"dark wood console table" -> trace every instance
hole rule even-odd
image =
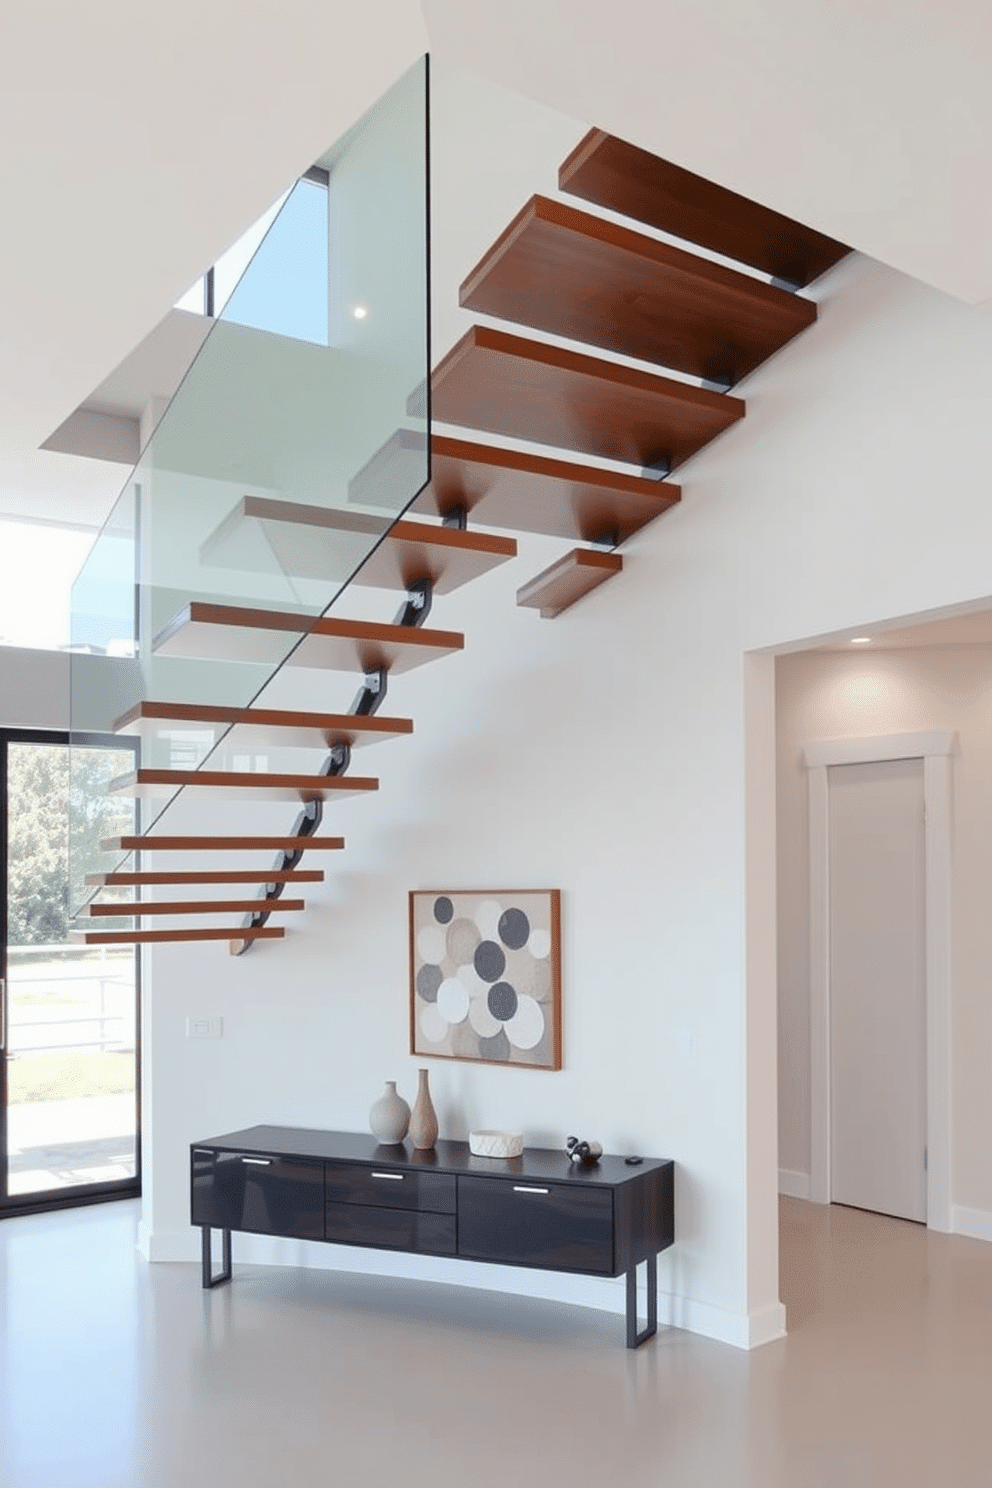
[[[674,1242],[673,1161],[647,1158],[632,1167],[621,1157],[604,1155],[592,1169],[573,1164],[564,1152],[532,1148],[513,1160],[473,1157],[466,1142],[439,1141],[431,1153],[378,1144],[371,1135],[271,1126],[258,1126],[191,1144],[191,1222],[202,1229],[202,1286],[214,1286],[231,1278],[231,1234],[233,1230],[490,1262],[596,1276],[626,1276],[627,1347],[635,1347],[657,1331],[657,1253]],[[636,1276],[640,1262],[647,1262],[647,1324],[638,1331]],[[211,1229],[223,1231],[223,1258],[220,1273],[212,1273]]]

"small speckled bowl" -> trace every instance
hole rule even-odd
[[[519,1132],[489,1129],[472,1131],[469,1135],[469,1147],[473,1155],[491,1158],[507,1158],[521,1156],[523,1149],[523,1135]]]

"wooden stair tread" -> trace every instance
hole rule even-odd
[[[744,401],[663,376],[483,326],[473,327],[439,364],[432,377],[432,413],[435,420],[487,430],[499,434],[663,470],[676,468],[745,414]]]
[[[79,944],[123,944],[215,940],[235,940],[240,942],[262,939],[285,938],[285,927],[266,925],[260,927],[231,929],[220,927],[190,927],[146,930],[138,929],[111,931],[70,931],[70,941]]]
[[[727,385],[734,384],[817,319],[813,302],[561,202],[535,195],[462,284],[459,301],[464,307]]]
[[[191,913],[218,914],[222,913],[249,914],[257,912],[263,905],[267,909],[292,912],[302,911],[305,907],[303,899],[287,899],[283,897],[264,901],[257,897],[245,900],[194,900],[178,902],[166,901],[132,901],[119,904],[109,903],[88,903],[77,912],[80,917],[95,918],[131,918],[146,915],[170,915]]]
[[[233,729],[235,740],[246,744],[257,743],[291,747],[329,747],[340,742],[355,747],[412,734],[413,720],[375,715],[364,717],[353,714],[231,707],[146,700],[132,708],[114,723],[114,732],[145,737],[166,736],[185,725],[204,725],[218,730]]]
[[[283,572],[293,577],[348,580],[359,585],[405,591],[420,580],[431,579],[437,594],[446,594],[517,555],[514,541],[481,533],[460,531],[402,519],[389,525],[386,518],[246,495],[203,547],[200,555],[215,563],[226,550],[236,555],[243,525],[253,523],[263,528],[266,541],[265,556],[274,555]],[[368,552],[369,536],[342,551],[342,538],[356,526],[379,532],[378,545]],[[236,566],[248,570],[262,567],[261,556],[254,564],[239,556]]]
[[[268,773],[239,771],[138,768],[109,782],[105,792],[109,796],[138,797],[157,796],[185,788],[214,793],[240,792],[249,797],[273,800],[305,801],[334,796],[340,798],[378,790],[379,780],[367,777],[342,776],[336,777],[298,773]]]
[[[322,850],[342,850],[346,840],[340,836],[292,836],[251,835],[237,836],[122,835],[100,840],[100,850],[104,853],[143,851],[281,851],[286,852]]]
[[[322,882],[326,876],[321,869],[251,869],[247,870],[139,871],[120,871],[86,874],[84,880],[87,885],[112,886],[249,884]]]
[[[679,487],[670,483],[545,456],[494,447],[438,434],[432,438],[432,477],[411,508],[443,516],[461,504],[469,511],[471,519],[489,525],[589,542],[598,540],[604,533],[614,533],[620,543],[681,500]]]
[[[319,618],[296,612],[267,610],[192,601],[158,634],[153,644],[155,654],[248,662],[364,672],[382,667],[394,672],[403,672],[438,657],[464,649],[464,636],[453,632],[325,617]]]
[[[555,618],[579,599],[621,571],[623,563],[621,554],[576,548],[538,575],[517,591],[517,605],[539,609],[542,618]]]
[[[741,262],[800,287],[813,281],[851,251],[844,245],[785,216],[601,130],[593,128],[561,166],[558,181],[560,189]]]

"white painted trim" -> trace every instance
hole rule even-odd
[[[779,1194],[800,1199],[810,1199],[810,1178],[808,1174],[794,1170],[779,1169]]]
[[[956,734],[951,729],[935,729],[925,731],[893,735],[813,741],[804,746],[805,761],[809,767],[880,762],[889,760],[949,755],[955,751]]]
[[[751,1314],[747,1320],[748,1337],[747,1348],[756,1348],[786,1337],[786,1310],[784,1304],[780,1302],[770,1306],[759,1312]]]
[[[829,892],[828,767],[920,757],[924,760],[926,947],[928,1227],[948,1233],[952,1228],[950,1193],[951,1106],[951,892],[950,888],[951,780],[950,757],[956,748],[956,732],[944,729],[865,738],[814,741],[803,750],[809,771],[809,797],[811,1145],[809,1197],[817,1202],[830,1203],[829,972]]]
[[[143,1218],[138,1222],[136,1247],[140,1255],[147,1261],[173,1259],[172,1257],[158,1256],[153,1253],[155,1238],[147,1221]],[[185,1260],[191,1258],[185,1255],[174,1258]]]
[[[926,940],[926,1025],[927,1135],[928,1157],[928,1228],[948,1232],[952,1229],[951,1206],[951,933],[951,766],[949,749],[941,753],[935,751],[924,757]]]
[[[286,1266],[332,1270],[454,1285],[587,1307],[623,1316],[626,1303],[624,1278],[594,1278],[463,1261],[453,1263],[445,1259],[236,1233],[232,1234],[232,1256],[235,1267],[242,1264]],[[785,1309],[780,1303],[750,1316],[731,1312],[690,1297],[658,1291],[658,1327],[674,1327],[746,1350],[785,1336]],[[199,1230],[149,1231],[140,1226],[138,1250],[151,1263],[201,1263]],[[640,1312],[643,1318],[646,1307],[646,1282],[639,1280]]]
[[[955,1234],[992,1243],[992,1212],[953,1205],[951,1211],[951,1230]]]

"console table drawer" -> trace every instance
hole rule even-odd
[[[329,1203],[326,1207],[325,1236],[327,1241],[398,1249],[431,1254],[452,1255],[456,1254],[456,1223],[454,1214],[431,1213],[422,1210],[378,1207],[366,1204]]]
[[[319,1161],[272,1156],[264,1157],[249,1153],[200,1151],[192,1149],[192,1223],[265,1234],[297,1236],[310,1239],[323,1239],[324,1165]]]
[[[612,1275],[614,1271],[612,1192],[588,1187],[463,1177],[458,1178],[458,1255],[469,1258]]]
[[[428,1172],[391,1169],[388,1165],[367,1167],[327,1162],[325,1166],[327,1202],[332,1201],[380,1207],[427,1211],[454,1215],[456,1206],[456,1178],[452,1175]]]

